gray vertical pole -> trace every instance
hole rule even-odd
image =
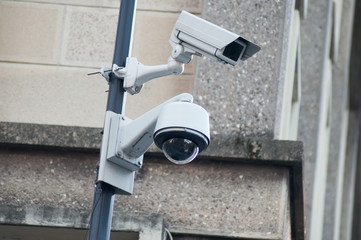
[[[135,11],[135,4],[136,0],[123,0],[120,7],[117,32],[115,46],[113,61],[113,64],[116,64],[121,67],[125,67],[126,59],[129,55],[129,51],[131,42],[134,11]],[[108,100],[107,107],[107,111],[111,111],[115,113],[122,113],[123,100],[124,96],[123,79],[117,78],[115,74],[111,73],[110,75]]]
[[[90,222],[89,240],[109,240],[110,236],[115,189],[111,185],[98,181],[96,184],[94,195],[92,215]],[[125,67],[126,59],[128,56],[131,42],[133,22],[133,18],[135,10],[135,4],[136,0],[122,0],[120,7],[114,54],[113,60],[113,64],[116,64],[121,67]],[[115,74],[111,73],[109,83],[109,89],[107,107],[106,111],[111,111],[118,114],[121,114],[123,110],[123,101],[125,92],[123,88],[123,79],[118,78]]]

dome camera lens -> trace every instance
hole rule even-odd
[[[172,138],[165,141],[162,146],[163,151],[168,160],[176,164],[185,164],[190,162],[198,155],[199,149],[197,145],[193,142],[187,139],[181,138]]]

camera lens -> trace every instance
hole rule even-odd
[[[182,138],[172,138],[165,141],[162,146],[162,149],[167,159],[176,164],[185,164],[190,162],[198,155],[199,149],[197,145],[193,142],[190,140]]]

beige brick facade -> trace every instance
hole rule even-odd
[[[0,80],[0,121],[11,122],[33,123],[93,127],[102,127],[106,101],[106,82],[101,76],[87,76],[87,73],[97,71],[103,66],[111,67],[113,56],[116,30],[118,18],[119,1],[109,0],[100,1],[86,0],[69,1],[65,0],[43,0],[39,1],[0,1],[0,66],[3,76]],[[135,25],[133,43],[133,56],[146,65],[165,64],[171,52],[171,48],[168,42],[171,31],[180,11],[184,9],[199,14],[201,10],[201,1],[184,1],[174,0],[170,2],[164,1],[139,1]],[[127,115],[134,118],[174,95],[184,92],[192,92],[195,68],[195,61],[187,65],[183,76],[172,76],[156,80],[145,85],[144,89],[150,89],[137,96],[129,97],[126,108]]]

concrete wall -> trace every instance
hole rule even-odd
[[[304,143],[305,149],[304,178],[305,182],[305,208],[307,235],[307,239],[349,239],[338,235],[343,229],[340,225],[340,206],[342,197],[345,193],[340,185],[349,173],[344,172],[345,162],[352,161],[346,149],[347,144],[351,147],[354,143],[347,139],[348,127],[352,128],[349,122],[348,92],[350,48],[351,44],[353,14],[354,8],[353,1],[313,1],[308,4],[307,17],[301,20],[302,96],[299,126],[299,139]],[[332,95],[325,98],[328,90]]]
[[[181,234],[206,235],[264,239],[290,239],[291,229],[291,212],[295,212],[289,204],[289,197],[294,188],[293,183],[294,179],[289,177],[290,170],[295,171],[286,162],[299,157],[299,153],[284,159],[285,163],[274,166],[254,160],[240,160],[243,158],[230,158],[229,161],[200,159],[192,164],[177,166],[160,157],[146,157],[144,167],[136,174],[134,194],[130,196],[116,196],[114,207],[115,213],[113,224],[113,231],[145,231],[150,218],[145,218],[141,224],[135,217],[128,219],[133,214],[161,214],[172,233]],[[45,150],[30,148],[3,148],[1,150],[1,193],[0,198],[1,214],[0,219],[2,223],[64,227],[81,228],[87,227],[91,211],[93,192],[93,185],[96,175],[97,153],[76,152],[67,150]],[[275,156],[269,158],[265,157],[264,161],[272,161]],[[265,147],[262,152],[272,155]],[[281,143],[272,146],[279,146],[290,147]],[[15,216],[14,209],[20,209]],[[132,227],[135,223],[139,228]]]
[[[283,29],[288,7],[291,1],[273,2],[260,2],[254,3],[250,1],[235,2],[224,4],[220,1],[209,1],[204,7],[203,14],[204,18],[237,33],[261,46],[261,51],[245,62],[241,62],[235,67],[217,64],[212,60],[204,58],[198,62],[198,70],[195,86],[196,100],[210,112],[213,136],[226,138],[231,141],[237,138],[258,137],[272,139],[274,130],[279,79],[279,70],[284,33]]]

